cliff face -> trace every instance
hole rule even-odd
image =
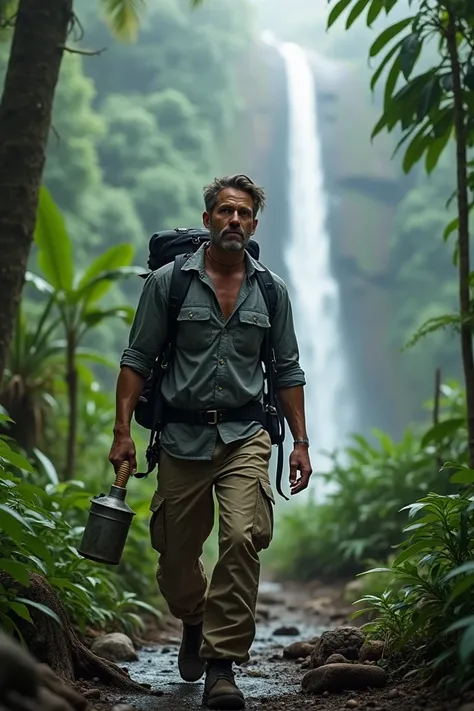
[[[388,325],[391,319],[390,278],[390,237],[395,209],[407,186],[407,181],[398,170],[397,163],[391,160],[394,144],[391,138],[379,137],[372,143],[369,135],[380,113],[368,88],[367,76],[352,65],[328,63],[315,55],[311,57],[318,100],[318,120],[322,144],[329,212],[333,270],[341,289],[343,327],[360,412],[359,431],[367,433],[371,427],[383,428],[397,437],[406,418],[399,354],[390,349],[388,343]],[[239,79],[244,105],[235,127],[237,150],[226,154],[225,168],[250,174],[265,187],[268,198],[267,208],[261,219],[257,236],[261,245],[262,260],[289,283],[290,279],[285,261],[285,249],[291,237],[289,233],[288,170],[288,112],[285,74],[283,60],[275,49],[257,41],[249,51]]]

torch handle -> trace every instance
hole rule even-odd
[[[128,481],[130,477],[130,466],[128,461],[123,461],[116,473],[115,486],[123,488],[126,488]]]

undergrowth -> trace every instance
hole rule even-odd
[[[92,494],[81,481],[59,482],[52,463],[38,452],[37,461],[33,464],[16,451],[6,435],[0,435],[0,569],[26,589],[29,585],[29,572],[39,573],[58,592],[71,620],[82,633],[88,628],[103,629],[120,629],[129,634],[142,628],[144,623],[138,613],[142,610],[160,618],[161,612],[136,593],[147,591],[153,577],[148,562],[151,556],[143,514],[131,529],[127,546],[126,562],[117,570],[94,563],[81,557],[76,549],[80,542]],[[14,621],[16,616],[31,622],[29,607],[39,604],[18,596],[5,582],[0,585],[0,627],[11,633],[20,633]],[[54,615],[47,607],[39,606],[45,614]],[[0,421],[7,422],[10,418],[0,413]],[[139,510],[149,503],[148,499],[140,503]]]
[[[408,537],[400,546],[400,551],[389,568],[368,570],[364,575],[378,575],[382,572],[389,575],[390,581],[386,590],[380,595],[367,594],[355,603],[366,605],[354,613],[354,617],[367,613],[373,618],[363,627],[370,637],[384,640],[393,651],[399,652],[409,648],[416,651],[416,656],[420,661],[412,673],[422,671],[441,678],[442,683],[450,689],[459,688],[463,691],[473,686],[474,653],[474,471],[466,467],[447,464],[441,471],[454,471],[450,482],[463,485],[461,491],[452,495],[442,495],[431,493],[406,507],[410,523],[403,529]]]
[[[415,428],[407,429],[400,441],[395,441],[384,432],[373,431],[373,442],[359,435],[354,435],[350,446],[331,455],[331,465],[326,473],[314,472],[312,485],[316,490],[321,480],[326,480],[332,487],[323,503],[308,501],[292,508],[278,517],[275,530],[275,539],[264,559],[267,566],[280,577],[295,580],[330,579],[355,575],[366,568],[369,560],[385,561],[399,543],[403,520],[400,509],[432,491],[445,495],[456,492],[456,487],[449,481],[449,477],[439,471],[441,463],[449,460],[464,463],[466,456],[466,424],[463,394],[455,384],[443,386],[439,413],[441,421],[422,430]]]

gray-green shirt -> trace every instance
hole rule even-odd
[[[270,327],[268,309],[255,277],[255,270],[262,270],[261,265],[246,252],[246,277],[242,284],[233,313],[227,320],[223,318],[213,283],[205,271],[204,262],[204,245],[181,268],[195,272],[179,315],[176,348],[171,365],[165,376],[162,387],[163,398],[173,407],[191,409],[219,409],[239,407],[261,399],[264,381],[260,355],[260,349],[265,331]],[[145,281],[130,334],[129,347],[124,350],[120,363],[147,377],[163,347],[166,334],[168,300],[173,264],[168,264],[148,275]],[[169,423],[162,429],[161,446],[174,457],[198,460],[210,460],[213,454],[217,432],[225,443],[249,437],[262,427],[258,422],[233,422],[210,426]],[[305,375],[299,363],[299,353],[294,328],[291,304],[285,283],[277,276],[273,274],[276,285],[278,302],[272,328],[272,341],[276,358],[276,388],[282,388],[305,385]]]

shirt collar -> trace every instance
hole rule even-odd
[[[194,254],[190,256],[183,266],[182,269],[186,271],[193,270],[203,273],[204,271],[204,261],[205,251],[208,241],[199,247],[199,249]],[[258,261],[256,260],[246,250],[245,254],[246,268],[246,273],[248,277],[251,277],[256,270],[261,272],[265,271]]]

